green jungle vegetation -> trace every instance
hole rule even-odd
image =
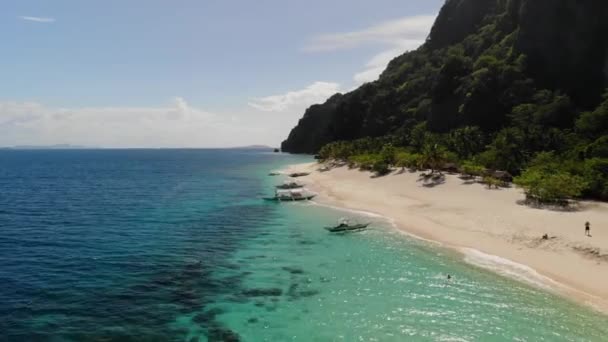
[[[388,172],[391,167],[439,170],[454,166],[465,175],[483,177],[489,186],[500,186],[505,177],[496,177],[495,169],[514,176],[514,182],[523,187],[530,198],[543,202],[560,202],[565,199],[583,197],[608,201],[608,55],[608,2],[587,0],[448,0],[443,6],[424,46],[393,59],[377,81],[366,84],[348,94],[336,94],[324,103],[310,107],[282,145],[285,152],[319,154],[319,158],[343,160],[355,166],[381,174]]]

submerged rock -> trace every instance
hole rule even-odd
[[[287,293],[289,300],[297,300],[302,298],[314,296],[320,293],[320,291],[316,290],[298,290],[299,284],[295,283],[291,284]]]
[[[299,291],[297,294],[299,299],[300,298],[309,297],[317,295],[321,292],[317,290],[306,290],[304,291]]]
[[[286,267],[282,267],[282,269],[292,274],[303,274],[305,273],[303,269],[295,267],[291,267],[287,266]]]
[[[198,314],[193,317],[192,321],[198,324],[206,324],[210,322],[214,321],[216,316],[221,314],[225,312],[225,311],[219,308],[214,308],[212,309]]]
[[[288,291],[287,295],[290,297],[294,297],[296,295],[297,287],[300,286],[296,283],[292,283],[294,284],[291,284],[288,290]]]
[[[251,289],[245,290],[243,291],[243,295],[250,297],[255,297],[274,296],[278,296],[282,295],[283,291],[281,289],[277,288],[253,288],[255,289]]]
[[[228,301],[235,303],[245,303],[249,302],[249,300],[248,296],[247,296],[242,293],[237,293],[235,294],[229,295],[227,298]]]
[[[227,328],[221,327],[216,326],[209,329],[207,333],[208,341],[213,342],[237,342],[241,341],[240,336],[235,332]]]
[[[316,243],[316,242],[309,240],[300,240],[297,242],[301,245],[315,245]]]

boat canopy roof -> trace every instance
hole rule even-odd
[[[360,223],[360,221],[358,219],[354,218],[343,217],[338,220],[338,224],[347,225],[355,225]]]
[[[299,183],[295,181],[286,180],[283,184],[286,185],[299,185]]]
[[[283,194],[287,194],[296,193],[301,194],[303,191],[303,189],[279,189],[278,188],[277,193]]]

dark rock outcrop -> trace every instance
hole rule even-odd
[[[287,140],[282,143],[281,150],[285,152],[296,153],[312,153],[319,150],[323,145],[332,141],[331,128],[332,119],[336,106],[342,97],[342,94],[337,94],[328,99],[324,104],[314,105],[307,109],[302,119],[300,119],[296,129],[292,130]]]
[[[393,135],[410,139],[413,127],[424,122],[432,132],[444,133],[466,125],[479,127],[489,136],[509,125],[509,116],[514,107],[522,103],[537,103],[541,106],[546,104],[533,97],[536,92],[546,90],[553,94],[564,94],[578,111],[593,110],[601,101],[601,95],[608,86],[608,19],[608,1],[600,0],[447,0],[440,12],[425,44],[418,49],[404,54],[394,59],[377,81],[366,84],[347,94],[337,94],[324,103],[310,107],[282,145],[283,152],[316,154],[323,145],[334,141]],[[572,129],[572,120],[562,123],[560,129]]]

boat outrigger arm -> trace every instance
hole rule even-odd
[[[265,200],[274,201],[298,201],[309,200],[315,197],[315,194],[305,194],[300,190],[275,190],[275,196],[270,198],[264,198]]]

